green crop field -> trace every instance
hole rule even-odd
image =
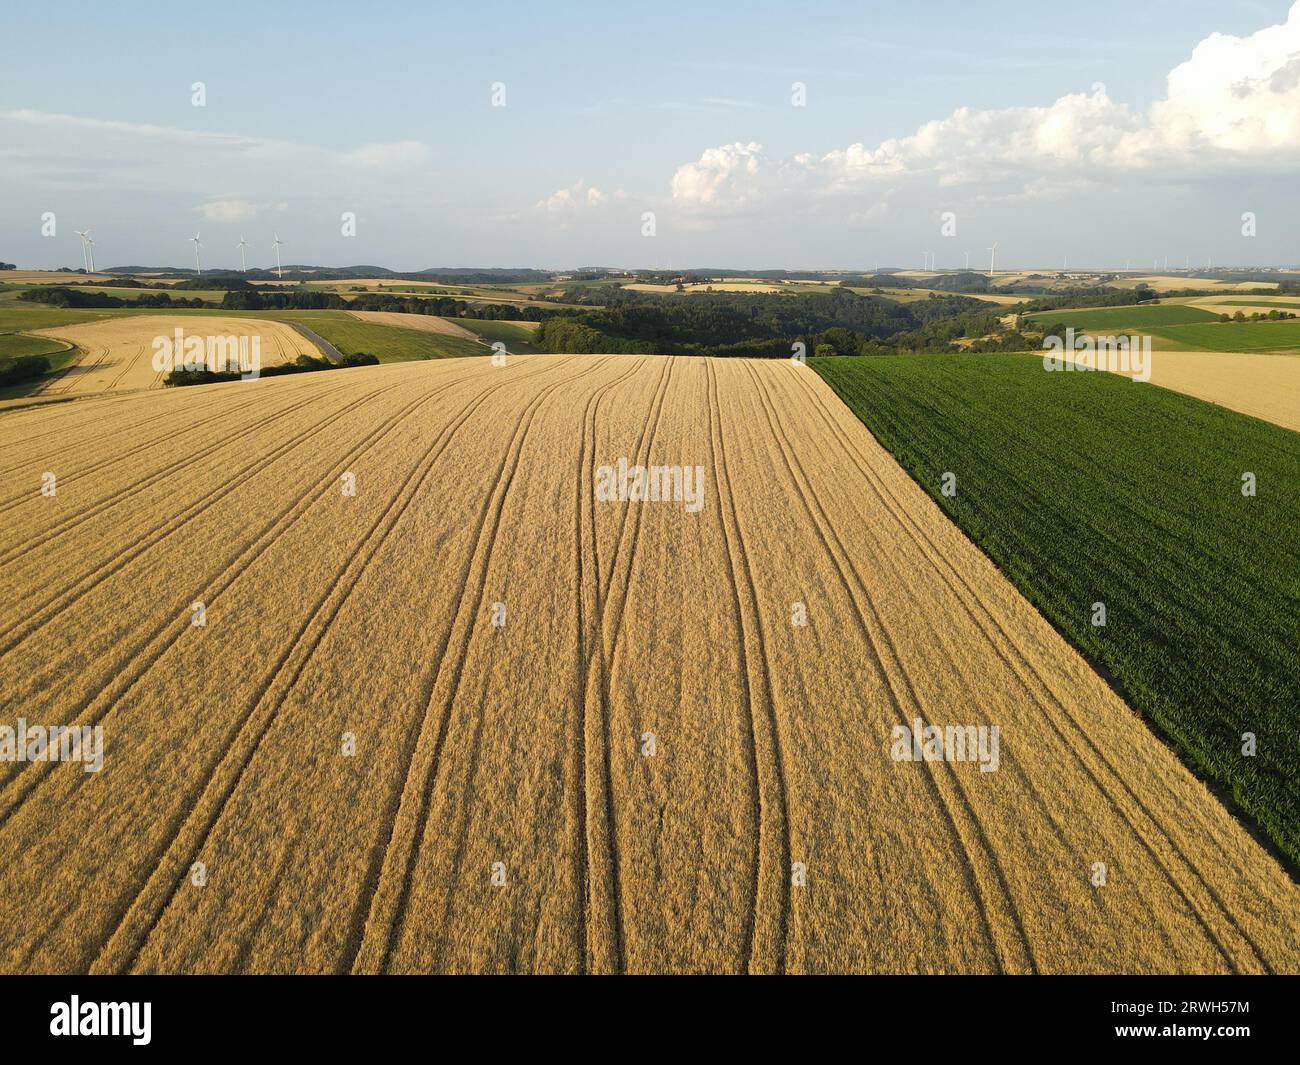
[[[536,349],[531,342],[534,333],[532,329],[508,321],[452,318],[447,320],[484,338],[489,344],[496,341],[505,343],[509,352],[524,354],[536,353]]]
[[[1233,352],[1275,352],[1300,351],[1300,320],[1233,322],[1160,327],[1147,330],[1158,342],[1155,347],[1179,350]]]
[[[52,355],[66,350],[71,346],[66,342],[47,337],[29,336],[17,333],[0,334],[0,359],[32,355]]]
[[[0,301],[0,332],[9,332],[38,329],[97,320],[109,316],[107,311],[63,308],[36,303],[27,303],[6,299]]]
[[[810,363],[945,511],[985,551],[1061,633],[1112,676],[1126,697],[1202,775],[1224,786],[1294,864],[1300,864],[1300,565],[1300,434],[1178,394],[1104,373],[1046,373],[1038,359],[1015,355],[810,359]],[[1242,496],[1242,473],[1256,475],[1257,496]],[[941,495],[943,473],[956,475],[956,496]],[[1106,627],[1093,627],[1093,603],[1105,603]],[[1243,755],[1243,734],[1256,736],[1255,756]]]
[[[1263,311],[1274,309],[1295,311],[1300,310],[1300,302],[1279,297],[1259,297],[1253,298],[1247,297],[1235,298],[1213,297],[1213,308],[1229,307],[1251,308]]]
[[[1133,306],[1107,307],[1041,312],[1025,316],[1028,320],[1047,327],[1061,324],[1082,331],[1098,332],[1144,330],[1162,326],[1177,326],[1194,323],[1208,323],[1217,321],[1217,314],[1197,307],[1180,304],[1146,304]]]
[[[270,312],[267,316],[281,321],[301,323],[334,345],[345,355],[362,352],[374,355],[382,362],[391,362],[469,356],[482,356],[490,353],[480,343],[460,337],[389,326],[360,320],[345,311],[322,311]]]

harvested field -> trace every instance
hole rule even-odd
[[[443,318],[437,316],[396,312],[351,311],[347,312],[362,321],[393,327],[411,329],[424,332],[432,332],[476,341],[478,337],[472,332]]]
[[[166,374],[153,369],[153,339],[160,336],[172,337],[178,327],[187,336],[260,337],[261,365],[270,366],[292,361],[299,353],[320,356],[316,346],[282,322],[231,317],[203,316],[133,315],[77,325],[50,327],[35,332],[73,343],[85,353],[41,390],[40,395],[63,395],[159,388]]]
[[[1156,351],[1152,353],[1150,383],[1225,407],[1300,432],[1300,357],[1289,355],[1183,351]]]
[[[0,418],[1,492],[8,534],[0,571],[1,720],[102,725],[104,766],[0,762],[0,895],[43,919],[0,921],[0,969],[7,971],[1300,971],[1300,889],[936,507],[811,370],[784,362],[576,356],[412,363],[118,397],[13,413]],[[891,758],[896,726],[924,723],[1000,727],[999,763]],[[701,503],[602,501],[596,490],[619,462],[703,468]],[[57,496],[39,494],[43,470],[58,473]]]
[[[1243,281],[1237,282],[1215,278],[1208,278],[1186,275],[1158,275],[1136,276],[1131,274],[1119,277],[1110,283],[1115,287],[1128,288],[1135,288],[1141,285],[1149,287],[1158,292],[1187,290],[1242,291],[1250,291],[1262,289],[1276,289],[1279,283],[1272,281]]]

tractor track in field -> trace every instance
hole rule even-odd
[[[1012,653],[1008,655],[995,639],[989,641],[996,654],[1016,676],[1028,697],[1038,698],[1041,691],[1071,728],[1068,736],[1053,717],[1044,718],[1095,786],[1112,800],[1170,886],[1196,916],[1196,920],[1234,971],[1240,965],[1167,865],[1147,839],[1153,833],[1162,837],[1186,872],[1200,884],[1221,916],[1231,925],[1230,912],[1222,900],[1121,774],[1115,769],[1070,710],[1067,701],[1026,654],[1004,618],[977,593],[915,521],[870,466],[864,462],[827,407],[825,398],[814,389],[808,389],[822,421],[846,444],[845,450],[877,497],[920,551],[926,554],[971,620],[980,621],[970,604],[974,604]],[[1248,934],[1238,929],[1257,967],[1272,971],[1258,944]],[[1046,807],[1032,782],[1025,776],[1026,786],[1045,813]],[[1131,802],[1147,823],[1139,827],[1128,811]],[[1106,783],[1083,751],[1099,764],[1110,784]],[[1026,672],[1032,676],[1034,685],[1025,678]],[[1127,797],[1128,802],[1121,801],[1119,793]],[[811,382],[800,381],[806,388]]]
[[[166,852],[158,857],[155,873],[125,913],[92,970],[100,972],[128,972],[157,921],[178,888],[190,856],[197,855],[252,760],[281,706],[342,606],[408,508],[455,430],[437,438],[407,477],[401,489],[364,535],[365,550],[353,556],[297,631],[269,677],[262,682],[230,741],[224,746],[228,754],[208,779],[204,792],[176,830]],[[491,391],[491,387],[471,400],[458,419],[457,428]],[[277,683],[282,676],[289,678],[283,683]]]
[[[40,627],[46,624],[102,580],[112,576],[152,547],[165,540],[241,485],[241,479],[261,471],[311,437],[317,430],[343,417],[349,410],[346,406],[317,421],[267,455],[263,455],[235,471],[223,487],[191,504],[178,514],[152,528],[144,538],[101,563],[93,570],[79,577],[74,585],[63,593],[44,602],[20,624],[0,632],[0,656],[6,654]],[[97,514],[97,510],[91,514],[77,516],[50,537],[61,535]],[[10,564],[33,547],[5,556],[0,564]],[[230,443],[223,441],[204,450],[204,456]],[[285,413],[289,413],[311,402],[308,398]],[[114,500],[105,503],[105,508],[116,504]],[[139,484],[129,487],[127,492],[138,488]]]
[[[246,566],[324,495],[340,473],[368,452],[420,405],[433,399],[455,386],[450,384],[421,395],[381,422],[320,480],[312,484],[272,517],[243,549],[239,550],[201,590],[202,600],[208,607],[213,606],[242,573]],[[115,674],[113,683],[76,707],[70,717],[71,722],[78,724],[98,724],[157,663],[170,644],[182,636],[191,623],[183,612],[177,617],[164,620],[131,649],[132,669]],[[0,783],[0,825],[27,796],[26,790],[15,800],[9,800],[6,792],[15,777]]]
[[[476,586],[473,595],[462,594],[436,658],[437,664],[422,692],[423,710],[395,813],[363,935],[350,969],[354,972],[385,972],[396,939],[401,933],[413,867],[418,860],[428,810],[440,768],[440,758],[468,650],[474,634],[471,618],[480,613],[496,530],[532,417],[545,398],[566,380],[544,386],[518,416],[512,440],[497,469],[495,479],[478,518],[475,546],[461,574],[460,587]],[[477,749],[473,748],[467,760],[472,775]],[[448,650],[455,646],[454,658],[448,667]],[[464,608],[471,600],[474,605],[467,614]],[[578,377],[591,369],[582,368]]]
[[[589,965],[594,973],[622,972],[626,965],[623,905],[612,769],[609,674],[612,667],[635,559],[643,510],[624,507],[604,589],[600,591],[600,568],[593,509],[592,541],[595,578],[596,653],[587,657],[583,673],[583,786],[587,881]],[[638,464],[648,464],[670,382],[672,366],[671,361],[660,374],[645,422],[633,453]],[[626,558],[621,582],[616,584],[620,558]]]
[[[777,974],[784,972],[789,918],[792,851],[790,835],[789,796],[758,596],[735,504],[721,422],[716,368],[711,359],[706,365],[711,450],[722,510],[729,582],[733,590],[733,606],[741,628],[742,700],[748,709],[749,745],[758,831],[753,867],[753,906],[749,922],[749,952],[745,966],[750,973]]]
[[[502,369],[481,358],[360,368],[343,375],[126,395],[0,421],[0,513],[21,515],[25,539],[5,545],[7,602],[0,616],[6,706],[29,721],[104,728],[104,773],[35,758],[0,767],[0,896],[41,906],[41,921],[0,924],[0,972],[589,972],[1300,972],[1300,888],[958,529],[811,370],[772,360],[529,355]],[[917,723],[1003,727],[1001,764],[891,754],[891,733]],[[704,464],[698,509],[677,497],[597,494],[597,473],[621,456],[640,471]],[[53,522],[36,537],[22,480],[69,457]],[[493,600],[510,601],[510,627],[489,627]],[[360,499],[337,499],[347,470],[362,479]],[[356,758],[340,756],[338,733],[359,738]],[[195,862],[213,871],[201,892],[189,879]],[[191,625],[190,602],[206,604],[207,626]],[[33,549],[54,547],[44,572]],[[649,726],[658,752],[639,749]]]
[[[578,828],[580,918],[577,938],[584,972],[591,972],[597,965],[597,952],[591,941],[592,912],[592,843],[588,833],[592,745],[589,741],[589,717],[584,680],[591,672],[603,616],[598,570],[593,468],[596,464],[597,420],[601,400],[641,368],[633,363],[623,375],[593,391],[584,411],[581,449],[575,477],[575,624],[578,668],[575,672],[574,704],[577,733],[573,744],[575,755],[574,821]],[[606,944],[617,934],[617,921],[606,931]],[[602,963],[606,963],[611,950],[607,944],[599,951]],[[604,764],[597,752],[597,765]],[[616,939],[613,954],[618,955]]]

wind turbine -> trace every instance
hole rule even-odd
[[[90,231],[89,229],[85,231],[73,231],[78,235],[81,240],[83,251],[83,270],[89,272],[89,265],[87,255],[87,248],[86,241]]]
[[[87,230],[87,235],[85,239],[89,254],[89,266],[91,275],[95,273],[94,256],[93,250],[95,242]]]
[[[200,249],[201,245],[200,238],[200,234],[196,233],[195,237],[189,239],[195,244],[197,274],[201,277],[201,266]]]
[[[995,252],[999,242],[995,242],[993,246],[988,249],[990,252],[990,258],[989,277],[993,279],[994,273]]]
[[[965,253],[965,270],[969,272],[970,260],[970,254],[968,250]]]
[[[241,239],[237,246],[238,246],[241,252],[241,271],[246,273],[246,255],[245,250],[248,245],[242,234],[241,235]]]
[[[277,266],[277,277],[282,280],[282,273],[279,249],[283,242],[280,241],[278,237],[278,233],[274,234],[273,246],[275,250]]]

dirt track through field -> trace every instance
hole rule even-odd
[[[9,534],[0,549],[0,723],[102,725],[103,771],[68,764],[0,762],[0,971],[1300,971],[1300,889],[949,522],[812,371],[785,362],[581,356],[405,364],[112,397],[0,418],[0,507]],[[999,763],[894,760],[892,729],[920,718],[927,725],[999,726]],[[605,471],[635,465],[704,468],[703,502],[604,500]],[[58,475],[56,496],[39,494],[43,472]]]

